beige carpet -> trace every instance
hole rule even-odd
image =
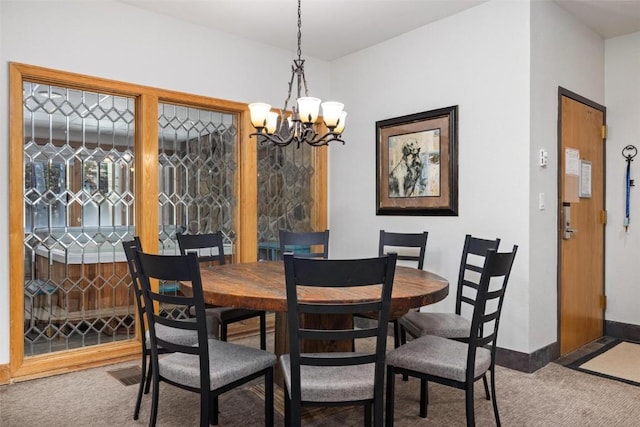
[[[640,385],[640,344],[622,341],[614,343],[602,352],[586,361],[579,364],[578,367],[582,370],[588,371],[608,377]]]
[[[591,375],[552,363],[530,375],[498,366],[496,377],[498,402],[503,426],[548,427],[556,426],[597,427],[603,426],[636,427],[640,418],[640,387]],[[137,385],[126,386],[108,372],[138,365],[137,361],[7,385],[0,386],[0,427],[42,426],[53,427],[139,427],[148,425],[150,394],[144,397],[139,421],[132,420]],[[465,426],[464,392],[436,384],[429,384],[430,401],[427,420],[418,417],[419,381],[412,379],[405,383],[398,378],[396,382],[395,426]],[[227,393],[220,400],[220,426],[263,426],[263,401],[257,382]],[[196,394],[161,384],[157,427],[181,427],[198,425],[199,401]],[[362,426],[363,418],[362,408],[338,411],[318,411],[303,420],[303,427]],[[491,403],[483,398],[481,381],[476,386],[475,406],[477,427],[495,425]],[[283,418],[276,404],[275,426],[283,426]],[[274,339],[270,335],[268,343],[270,349]]]

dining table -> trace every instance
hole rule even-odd
[[[211,305],[269,311],[275,312],[274,351],[277,356],[288,352],[288,338],[286,314],[287,306],[284,266],[283,261],[261,261],[257,262],[227,264],[201,269],[201,279],[205,304]],[[412,309],[435,303],[445,298],[449,291],[449,282],[444,278],[431,272],[403,266],[396,266],[391,299],[390,320],[397,319]],[[359,303],[379,298],[379,292],[372,287],[328,288],[315,288],[305,287],[298,295],[303,302],[330,303],[337,301]],[[306,327],[324,328],[328,326],[333,327],[352,327],[353,319],[349,316],[340,316],[335,315],[306,315],[300,322]],[[352,351],[352,343],[339,341],[323,342],[310,341],[306,346],[302,343],[302,350],[306,352],[325,351]],[[191,295],[191,284],[183,281],[180,286],[183,293]]]

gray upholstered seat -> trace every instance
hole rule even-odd
[[[276,364],[276,355],[253,348],[216,340],[208,339],[210,386],[212,390],[219,388],[257,372],[261,371]],[[196,388],[200,388],[200,368],[198,355],[193,355],[182,353],[173,353],[159,359],[159,374],[166,379],[185,386]]]
[[[303,401],[316,402],[330,402],[353,401],[369,399],[373,399],[374,391],[375,365],[371,363],[366,365],[344,366],[317,366],[301,365],[301,397]],[[287,391],[291,389],[290,354],[285,354],[280,359],[280,366],[282,370]],[[352,356],[358,353],[314,353],[314,357],[340,357],[341,354]]]
[[[465,381],[468,348],[468,344],[445,338],[427,335],[414,340],[388,353],[386,362],[397,368],[401,368],[462,382]],[[483,375],[489,368],[491,364],[491,352],[485,348],[477,348],[474,373],[476,377]]]
[[[470,320],[460,315],[452,313],[409,312],[399,320],[400,324],[410,336],[417,337],[428,335],[436,335],[451,338],[468,338],[471,326]]]
[[[159,338],[182,345],[193,345],[198,343],[197,331],[172,328],[161,324],[156,324],[156,333]],[[217,339],[218,326],[217,319],[213,316],[207,316],[207,330],[211,339]],[[146,344],[147,348],[150,348],[150,334],[148,329],[145,334],[146,338]],[[195,318],[183,319],[188,322],[195,322]]]

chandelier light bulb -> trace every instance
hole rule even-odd
[[[268,115],[271,109],[271,105],[266,103],[253,103],[248,105],[250,112],[250,117],[252,125],[256,128],[261,128],[265,127],[267,121]]]
[[[318,117],[321,100],[317,98],[313,97],[300,97],[297,101],[299,117],[302,123],[315,123]]]
[[[342,111],[344,107],[343,103],[333,101],[330,101],[322,103],[322,113],[324,122],[327,127],[331,128],[335,128],[341,116]]]
[[[339,119],[337,125],[334,130],[334,133],[339,134],[343,132],[345,125],[347,113],[348,112],[342,111]]]

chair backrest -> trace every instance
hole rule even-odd
[[[132,288],[135,299],[138,316],[138,322],[141,328],[141,335],[143,344],[144,346],[145,328],[145,324],[144,320],[145,315],[145,311],[139,272],[136,260],[136,251],[142,251],[142,246],[138,236],[134,236],[133,240],[129,241],[122,241],[122,244],[127,262],[129,271],[132,281]]]
[[[397,254],[390,254],[379,258],[339,260],[301,258],[287,252],[284,257],[286,283],[291,371],[291,395],[300,396],[300,365],[327,366],[342,366],[375,363],[375,379],[377,384],[382,384],[386,350],[387,326]],[[364,312],[372,312],[377,314],[378,321],[375,326],[362,329],[343,329],[341,324],[338,329],[327,326],[326,330],[308,329],[300,325],[300,315],[306,313],[350,316]],[[376,336],[376,344],[374,353],[341,353],[342,357],[330,358],[325,352],[323,357],[314,357],[312,352],[301,355],[300,340],[311,341],[342,340],[354,341]],[[353,303],[347,300],[322,304],[301,301],[298,287],[329,288],[354,287],[371,288],[376,291],[368,303]]]
[[[309,258],[316,257],[328,258],[329,230],[317,232],[296,232],[280,230],[279,233],[279,238],[280,250],[283,255],[286,252],[292,252],[296,254],[296,256]],[[313,246],[321,246],[323,247],[322,252],[311,252]],[[307,252],[302,251],[300,247],[304,247],[305,251],[309,248]]]
[[[410,255],[398,253],[397,260],[405,260],[417,262],[417,268],[421,270],[423,269],[428,236],[428,232],[416,233],[405,233],[387,232],[384,230],[380,230],[379,245],[378,255],[381,256],[388,252],[387,247],[392,248],[415,248],[420,252],[416,255]],[[391,251],[397,252],[395,249],[391,249]]]
[[[491,240],[474,237],[468,234],[465,237],[459,272],[456,299],[455,313],[460,315],[462,310],[462,303],[470,304],[472,310],[475,303],[479,280],[482,274],[488,250],[498,250],[500,239]]]
[[[213,233],[188,235],[186,234],[178,234],[177,237],[181,255],[185,255],[189,252],[195,252],[198,256],[200,262],[216,262],[221,265],[225,264],[225,257],[223,245],[223,236],[221,230]],[[202,249],[217,249],[217,254],[210,251],[207,253],[203,253]]]
[[[495,361],[496,343],[500,317],[506,289],[518,246],[514,245],[512,251],[499,253],[492,249],[487,252],[481,277],[478,286],[477,294],[471,324],[471,331],[469,339],[467,366],[467,380],[473,381],[476,348],[490,346],[492,357],[492,365]]]
[[[153,368],[157,370],[158,347],[162,348],[175,353],[183,353],[199,356],[200,372],[209,373],[208,336],[207,325],[198,256],[194,252],[184,255],[172,256],[147,254],[137,250],[136,257],[140,275],[140,279],[150,331]],[[151,278],[161,281],[190,282],[192,290],[192,295],[173,295],[157,293],[152,290],[150,284]],[[190,307],[194,307],[196,322],[172,319],[155,312],[153,308],[155,303],[179,307],[180,311],[186,311]],[[157,323],[177,330],[191,331],[197,335],[197,344],[169,341],[170,334],[157,335],[155,330]],[[210,380],[208,374],[201,375],[201,389],[209,390]]]

